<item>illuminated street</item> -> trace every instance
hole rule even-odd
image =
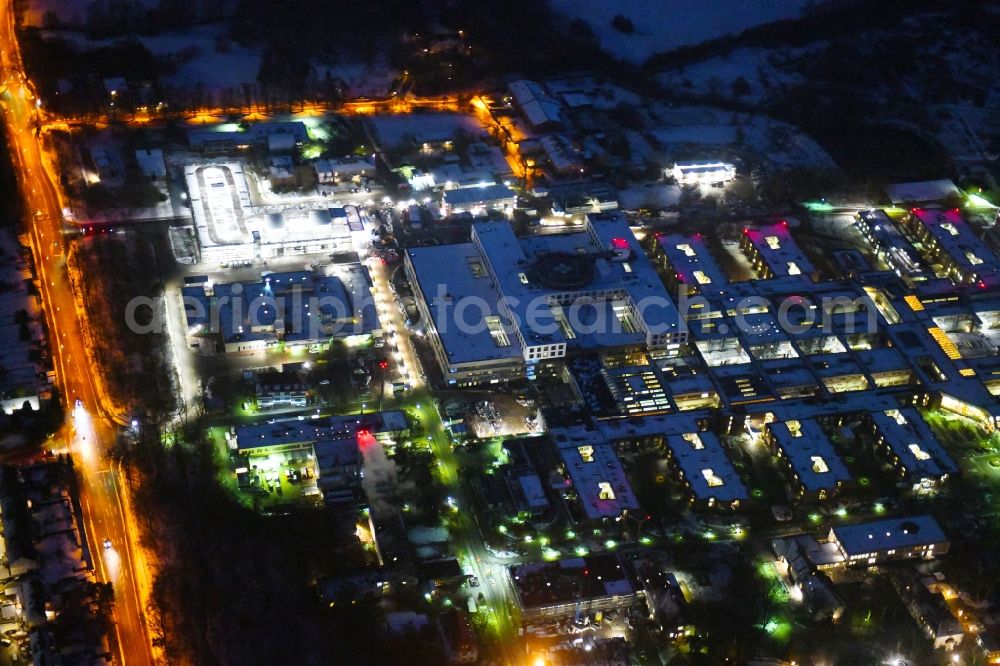
[[[34,212],[31,217],[31,237],[51,334],[58,384],[65,401],[69,403],[66,426],[60,435],[79,462],[83,480],[81,501],[86,517],[86,537],[100,579],[114,584],[117,652],[127,664],[152,664],[152,658],[143,618],[143,598],[150,582],[150,572],[139,559],[135,532],[123,501],[121,468],[113,467],[104,453],[112,445],[117,425],[96,381],[100,374],[91,364],[80,325],[80,305],[75,298],[66,274],[65,253],[67,245],[60,198],[34,130],[37,111],[36,98],[23,76],[11,2],[3,3],[0,63],[4,76],[2,103],[11,153],[27,209]],[[113,566],[104,560],[111,557],[102,544],[106,538],[112,541],[116,561]],[[83,404],[78,410],[71,407],[77,398]]]

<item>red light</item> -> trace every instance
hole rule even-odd
[[[980,280],[978,284],[979,288],[982,289],[986,289],[987,287],[986,283],[984,281]]]
[[[696,233],[695,236],[696,239],[700,240],[702,239],[702,235],[700,233]]]
[[[619,250],[628,249],[629,247],[628,241],[624,238],[620,238],[616,237],[611,240],[612,245],[614,248]]]
[[[787,228],[788,226],[788,222],[785,220],[781,220],[780,223],[781,226]]]
[[[387,360],[382,359],[379,363],[379,368],[385,370],[388,366],[388,364]]]
[[[749,235],[749,229],[745,227],[743,229],[743,234],[745,235]]]

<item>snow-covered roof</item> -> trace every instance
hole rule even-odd
[[[912,203],[928,203],[941,201],[951,194],[961,193],[952,180],[944,179],[939,180],[919,181],[893,184],[887,187],[887,192],[893,204]]]

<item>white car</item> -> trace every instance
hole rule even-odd
[[[112,543],[110,539],[111,538],[105,538],[103,541],[103,547],[107,550],[111,549],[112,547]]]

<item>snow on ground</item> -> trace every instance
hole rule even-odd
[[[553,9],[569,17],[583,19],[593,28],[603,47],[617,57],[635,63],[641,63],[654,54],[702,42],[706,40],[742,31],[748,28],[781,19],[798,17],[811,0],[715,0],[708,2],[701,0],[618,0],[612,3],[605,0],[553,0]],[[635,28],[633,34],[625,34],[612,27],[611,22],[618,13],[631,20]]]
[[[411,543],[423,545],[438,543],[444,543],[448,541],[448,530],[442,527],[417,526],[408,530],[407,535]]]
[[[161,57],[171,56],[179,62],[176,72],[161,78],[164,84],[181,88],[193,88],[200,84],[209,90],[217,90],[256,82],[261,59],[261,51],[243,47],[225,38],[227,28],[225,24],[219,23],[198,26],[178,31],[170,31],[152,36],[135,36],[155,55]],[[82,49],[95,49],[118,40],[91,40],[76,31],[47,31],[46,35],[56,36],[69,40]]]
[[[678,203],[681,191],[679,186],[662,183],[652,183],[650,184],[634,186],[618,191],[618,200],[621,207],[626,210],[636,210],[642,207],[647,206],[654,208],[667,208]]]
[[[371,124],[383,148],[394,149],[404,147],[410,141],[417,143],[452,140],[460,130],[476,137],[483,133],[483,129],[474,116],[468,114],[448,113],[418,113],[405,115],[376,115],[371,118]]]
[[[780,65],[792,57],[789,53],[757,48],[745,48],[731,51],[721,55],[658,74],[657,79],[666,89],[703,95],[718,94],[727,97],[739,97],[748,101],[762,101],[772,92],[803,81],[800,75],[782,69]],[[749,85],[749,91],[738,95],[733,89],[733,83],[742,78]]]
[[[760,114],[738,113],[700,106],[680,107],[657,105],[652,112],[660,120],[659,127],[648,132],[669,153],[677,157],[702,159],[709,155],[698,155],[698,147],[705,146],[712,155],[722,148],[728,148],[765,160],[778,167],[806,166],[831,167],[835,164],[828,154],[813,140],[792,126]]]
[[[371,97],[380,97],[388,93],[394,79],[398,76],[398,72],[384,61],[377,61],[371,64],[359,63],[344,63],[333,66],[319,64],[315,65],[315,74],[318,80],[328,78],[342,81],[347,88],[347,97],[354,97],[364,96]]]
[[[82,27],[86,19],[88,2],[82,2],[78,0],[27,0],[23,17],[24,25],[41,27],[46,13],[50,12],[58,18],[62,25]],[[157,4],[157,0],[145,0],[138,3],[148,8],[152,8]]]

